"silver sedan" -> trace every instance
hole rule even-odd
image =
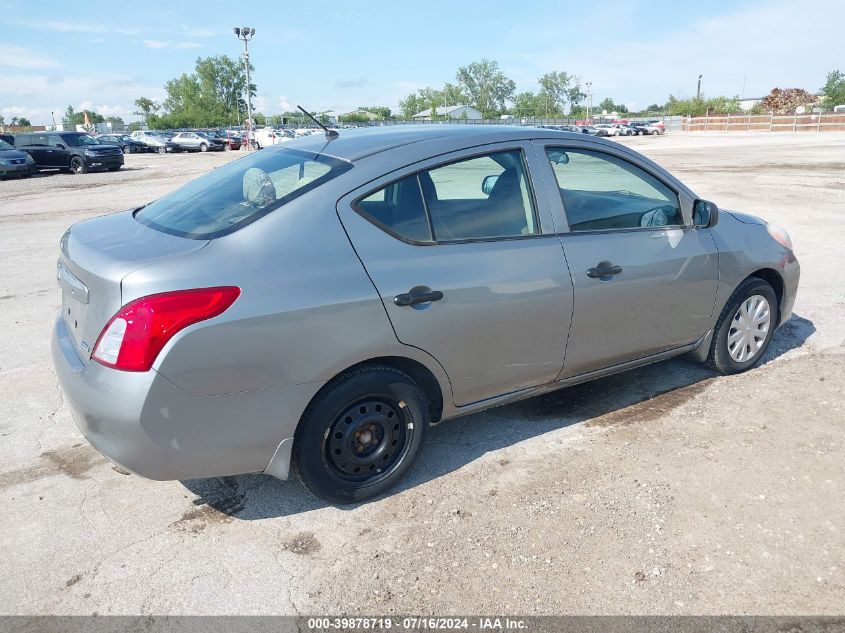
[[[101,452],[133,472],[154,479],[182,479],[260,472],[286,479],[294,461],[305,484],[319,497],[334,503],[355,502],[384,492],[405,473],[421,450],[430,424],[686,353],[724,375],[749,370],[761,362],[776,328],[790,318],[800,272],[787,232],[756,217],[718,209],[653,162],[626,147],[585,135],[533,128],[478,125],[377,128],[341,132],[337,139],[314,134],[234,161],[143,207],[77,223],[62,236],[58,272],[63,298],[52,341],[55,368],[82,433]]]

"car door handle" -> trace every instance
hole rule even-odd
[[[586,273],[588,277],[603,279],[612,277],[623,272],[622,266],[614,265],[607,261],[602,261],[595,267],[588,269]]]
[[[407,293],[400,294],[394,297],[394,305],[402,307],[409,306],[441,300],[444,295],[441,291],[432,290],[426,286],[418,286],[413,288]]]

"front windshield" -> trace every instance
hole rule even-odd
[[[351,163],[331,157],[294,149],[262,150],[218,168],[138,210],[134,217],[140,223],[170,234],[193,239],[213,239],[235,231],[351,168]]]
[[[98,145],[99,141],[87,134],[79,134],[66,134],[62,136],[62,138],[68,146]]]
[[[1,140],[0,141],[0,151],[11,150],[15,149],[14,148],[14,147],[5,141]]]

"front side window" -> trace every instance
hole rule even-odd
[[[79,133],[72,133],[54,137],[51,136],[51,145],[54,138],[60,142],[70,147],[90,145],[94,145],[98,144],[97,140],[87,134]]]
[[[233,232],[353,167],[350,163],[331,157],[294,149],[273,151],[266,150],[232,162],[213,171],[138,210],[134,217],[140,223],[173,235],[195,239],[212,239]]]
[[[680,226],[684,224],[678,197],[676,193],[652,175],[624,160],[608,154],[581,149],[547,148],[546,153],[551,163],[561,195],[571,231],[587,231],[649,227]]]

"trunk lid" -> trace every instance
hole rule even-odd
[[[61,315],[73,337],[79,357],[84,363],[88,363],[96,341],[106,324],[122,305],[121,283],[126,275],[145,266],[163,259],[184,255],[198,250],[207,245],[208,241],[186,239],[160,232],[145,226],[134,220],[132,210],[83,221],[71,227],[62,238],[56,278],[62,290]]]

